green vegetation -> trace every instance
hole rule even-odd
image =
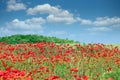
[[[0,42],[4,42],[9,44],[13,44],[24,43],[29,43],[42,42],[49,42],[62,43],[70,43],[70,44],[74,43],[78,43],[80,42],[76,42],[72,40],[65,39],[61,39],[54,37],[50,37],[39,35],[11,35],[13,36],[0,37]]]

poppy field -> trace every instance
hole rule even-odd
[[[87,45],[76,44],[72,45],[68,44],[58,44],[51,42],[28,43],[18,44],[9,44],[1,42],[0,45],[0,80],[120,80],[120,52],[119,47],[110,45],[98,44],[85,44]]]

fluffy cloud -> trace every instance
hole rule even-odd
[[[7,11],[11,11],[24,10],[26,9],[26,5],[22,3],[17,3],[16,0],[9,0],[7,3]]]
[[[95,18],[97,19],[93,21],[91,20],[85,19],[77,18],[77,21],[81,23],[79,24],[85,25],[92,26],[92,28],[88,28],[87,30],[92,31],[110,31],[114,28],[115,30],[116,27],[120,27],[120,17],[110,17],[112,18],[108,17],[98,17],[100,18]]]
[[[101,26],[103,27],[104,26],[119,26],[120,24],[120,18],[118,17],[111,17],[113,18],[107,17],[103,17],[95,18],[97,19],[93,21],[88,19],[83,19],[79,17],[74,17],[74,15],[68,11],[60,8],[61,7],[53,6],[49,5],[51,4],[44,4],[42,5],[38,5],[33,8],[29,8],[27,11],[28,16],[29,15],[44,14],[48,14],[48,17],[47,15],[46,19],[48,22],[57,23],[63,23],[70,24],[76,22],[80,22],[80,24],[85,25]]]
[[[81,23],[79,24],[86,25],[91,25],[92,23],[92,21],[87,19],[83,19],[78,17],[75,19],[79,22]]]
[[[79,24],[87,25],[100,26],[107,26],[105,27],[110,26],[108,27],[114,26],[114,27],[119,25],[120,28],[120,17],[111,17],[113,18],[105,17],[98,17],[98,19],[97,17],[95,21],[85,19],[77,18],[77,21],[81,23]]]
[[[95,19],[97,20],[93,22],[93,25],[98,26],[112,26],[119,25],[120,27],[120,18],[118,17],[111,17],[113,18],[105,17],[100,17]]]
[[[72,17],[59,17],[55,15],[50,15],[47,17],[47,21],[53,23],[63,23],[70,24],[75,22],[74,18]]]
[[[48,4],[44,4],[42,5],[38,5],[33,8],[30,8],[27,10],[27,14],[34,15],[38,13],[42,13],[55,14],[59,12],[60,10],[56,7],[54,7]]]
[[[89,19],[85,19],[80,17],[75,17],[74,14],[71,13],[67,10],[65,10],[57,6],[52,6],[49,4],[41,4],[43,5],[38,5],[32,8],[27,9],[27,14],[29,15],[46,14],[48,15],[46,16],[45,20],[41,18],[37,18],[27,19],[23,21],[19,20],[20,19],[15,19],[12,21],[6,24],[7,29],[10,30],[34,30],[32,29],[40,30],[38,29],[42,30],[43,27],[41,25],[46,22],[49,24],[49,23],[53,23],[70,24],[77,22],[78,22],[82,25],[84,25],[93,26],[90,28],[86,30],[97,31],[108,31],[112,30],[113,27],[120,27],[120,17],[101,17],[97,18],[94,20],[93,21]],[[19,10],[26,9],[26,8],[25,4],[16,2],[16,0],[9,0],[7,4],[8,4],[7,9],[9,11],[15,10],[13,11]],[[54,33],[56,34],[55,31]]]
[[[6,24],[4,27],[0,27],[0,33],[1,35],[0,36],[6,36],[16,34],[42,34],[44,30],[44,27],[41,25],[45,23],[45,20],[40,17],[39,18],[35,18],[23,20],[24,21],[17,19],[15,19],[10,22],[6,23]]]
[[[107,27],[93,27],[86,30],[91,31],[110,31],[113,30]]]
[[[15,19],[10,22],[6,23],[6,26],[1,28],[1,30],[6,30],[16,32],[14,31],[18,32],[23,31],[27,32],[34,31],[39,31],[39,32],[43,31],[42,23],[43,25],[45,22],[45,20],[40,17],[39,18],[35,18],[23,20],[24,21],[17,19]]]
[[[50,4],[42,4],[44,5],[40,5],[33,7],[35,8],[30,8],[27,10],[27,14],[30,15],[35,15],[39,13],[40,14],[48,14],[47,18],[46,18],[48,22],[57,23],[63,23],[70,24],[76,22],[75,18],[74,18],[72,13],[71,13],[66,10],[64,10],[55,6],[51,6]]]

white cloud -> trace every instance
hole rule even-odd
[[[44,4],[42,5],[38,5],[33,8],[29,8],[27,11],[28,14],[33,15],[37,14],[38,13],[42,13],[55,14],[59,12],[60,10],[56,7],[54,7],[48,4]]]
[[[17,3],[16,0],[9,0],[7,3],[7,11],[11,11],[24,10],[26,9],[26,5],[22,3]]]
[[[98,19],[97,17],[95,21],[94,21],[86,19],[77,18],[77,21],[81,23],[79,24],[88,25],[99,26],[103,26],[101,27],[105,26],[108,27],[106,26],[110,27],[115,26],[113,27],[117,26],[118,27],[119,26],[120,28],[120,17],[110,17],[112,18],[108,17],[98,17]]]
[[[59,17],[55,15],[50,15],[47,17],[47,21],[53,23],[61,23],[70,24],[75,22],[74,18],[72,17]]]
[[[79,24],[91,26],[93,27],[86,29],[89,31],[110,31],[116,28],[117,26],[117,28],[120,27],[120,17],[110,17],[112,18],[108,17],[101,17],[95,18],[97,19],[93,21],[88,19],[83,19],[79,17],[78,17],[75,19],[79,22],[81,23]]]
[[[83,25],[91,25],[92,23],[92,21],[87,19],[83,19],[78,17],[75,19]]]
[[[103,27],[104,26],[113,26],[118,25],[116,26],[120,25],[120,18],[118,17],[110,17],[112,18],[108,17],[101,17],[95,18],[97,19],[93,21],[89,19],[85,19],[78,17],[74,17],[74,15],[68,11],[60,8],[61,7],[53,6],[49,5],[51,4],[44,4],[42,5],[38,5],[33,8],[29,8],[27,11],[28,16],[29,15],[44,14],[48,14],[48,17],[47,15],[46,19],[48,22],[57,23],[62,23],[71,24],[75,22],[80,22],[80,24],[85,25],[101,26]]]
[[[106,27],[93,27],[86,30],[90,31],[111,31],[113,29]]]
[[[10,22],[6,23],[6,25],[5,26],[0,28],[0,34],[4,35],[5,34],[9,35],[8,34],[10,35],[11,34],[22,34],[20,33],[25,34],[30,34],[39,33],[37,34],[42,33],[43,33],[44,29],[45,28],[41,25],[45,23],[45,20],[40,17],[39,18],[35,18],[23,20],[24,21],[17,19],[15,19]],[[5,32],[2,32],[3,31]]]
[[[27,14],[30,15],[44,14],[48,14],[45,19],[47,20],[42,19],[41,17],[39,18],[35,18],[23,20],[24,21],[17,19],[12,20],[14,21],[9,22],[6,24],[6,28],[9,30],[25,30],[23,31],[28,30],[26,31],[32,30],[30,31],[35,30],[41,30],[43,29],[42,24],[44,24],[46,21],[49,25],[49,23],[58,23],[71,24],[77,22],[78,22],[82,25],[86,25],[91,26],[93,27],[86,29],[89,31],[110,31],[114,28],[116,27],[120,27],[120,17],[99,17],[94,20],[86,19],[79,17],[75,17],[74,14],[71,13],[67,10],[62,9],[60,6],[52,6],[49,4],[41,4],[43,5],[38,5],[32,8],[30,8],[27,10]],[[8,4],[7,9],[9,11],[15,10],[13,11],[19,10],[26,9],[26,5],[25,4],[16,2],[16,0],[9,0],[7,4]],[[52,32],[49,34],[56,34],[56,35],[64,33],[65,32],[61,32],[55,31],[57,32]]]
[[[93,25],[98,26],[114,26],[119,24],[120,26],[120,18],[118,17],[111,17],[113,18],[105,17],[98,17],[100,18],[96,18],[96,19],[93,23]]]
[[[57,23],[61,23],[70,24],[76,22],[76,21],[73,16],[74,15],[66,10],[64,10],[56,6],[52,6],[49,4],[42,4],[44,5],[40,5],[33,7],[35,8],[30,8],[27,10],[27,14],[30,15],[35,15],[39,13],[40,14],[48,14],[47,18],[46,18],[48,22]]]
[[[24,21],[17,19],[15,19],[10,22],[6,23],[7,24],[3,27],[0,27],[0,33],[1,35],[0,36],[6,36],[16,34],[42,34],[44,31],[44,27],[41,25],[45,23],[45,20],[40,17],[39,18],[35,18],[23,20]]]

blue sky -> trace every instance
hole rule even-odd
[[[36,34],[48,36],[55,36],[61,38],[66,38],[71,39],[77,41],[88,43],[120,43],[120,36],[119,38],[120,30],[120,0],[74,0],[76,1],[71,0],[67,1],[68,0],[0,0],[0,36],[5,36],[17,34]]]

